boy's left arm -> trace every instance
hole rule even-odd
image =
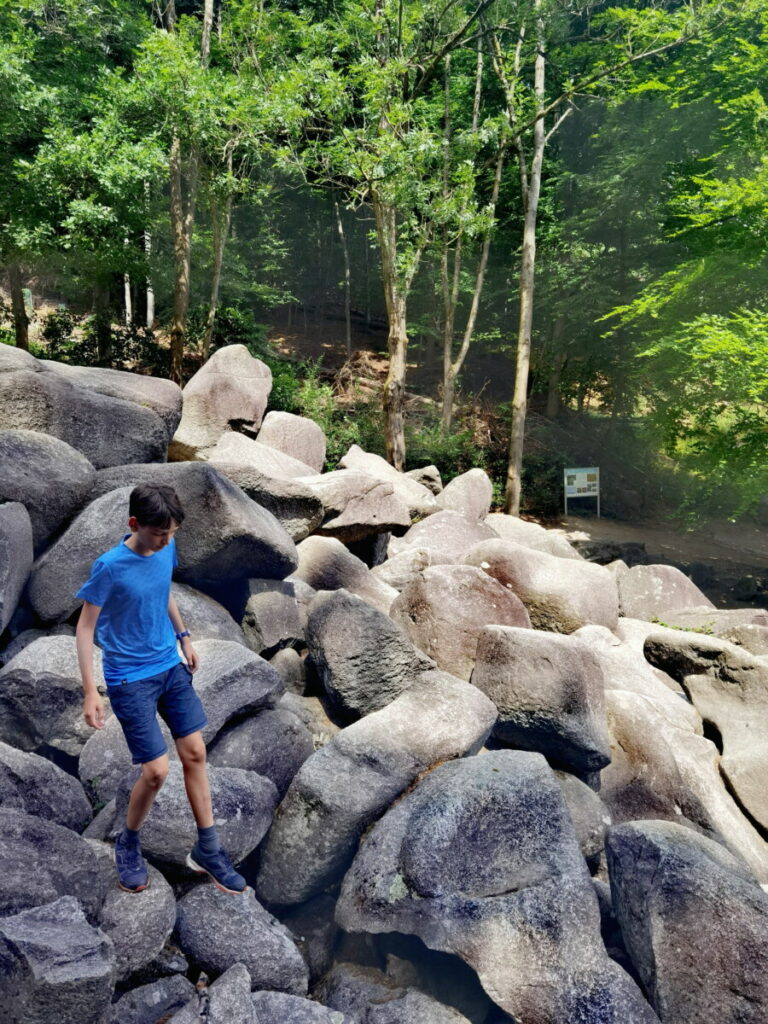
[[[199,658],[192,644],[190,636],[182,637],[181,643],[182,651],[190,670],[194,673],[199,668]],[[168,614],[174,627],[174,630],[177,634],[185,631],[185,627],[182,620],[173,595],[169,595],[168,610]]]

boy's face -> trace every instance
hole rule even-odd
[[[169,543],[178,528],[178,524],[171,520],[169,527],[163,527],[140,524],[135,516],[130,516],[128,522],[129,528],[136,536],[141,546],[146,550],[159,551]]]

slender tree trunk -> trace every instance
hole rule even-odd
[[[207,360],[209,356],[218,305],[218,301],[222,268],[225,248],[231,222],[232,198],[231,194],[226,197],[223,213],[213,203],[212,212],[214,261],[208,314],[202,349],[203,360]]]
[[[352,354],[351,321],[351,272],[347,242],[342,219],[338,202],[334,200],[334,206],[336,217],[337,230],[341,241],[344,265],[345,283],[344,293],[345,329],[346,354],[347,360],[351,360]]]
[[[109,287],[103,282],[97,282],[94,292],[95,322],[97,345],[97,358],[100,366],[110,366],[112,359],[112,338],[109,293]]]
[[[549,378],[546,411],[547,418],[553,420],[557,419],[560,409],[560,386],[562,370],[564,365],[564,356],[560,349],[560,344],[564,330],[565,320],[564,316],[559,315],[554,323],[552,332],[553,358],[552,368]]]
[[[407,343],[407,310],[406,295],[399,281],[396,264],[397,246],[396,211],[391,205],[373,197],[373,206],[381,255],[383,280],[389,328],[388,337],[389,368],[383,391],[383,407],[385,423],[386,458],[399,471],[404,470],[406,451],[404,428],[404,402]]]
[[[210,58],[210,44],[214,13],[214,7],[213,0],[205,0],[204,4],[202,30],[201,45],[201,62],[203,66],[207,66]]]
[[[515,381],[512,401],[511,430],[505,501],[505,512],[517,516],[520,510],[522,467],[532,329],[535,271],[537,219],[544,151],[546,143],[544,118],[540,117],[535,124],[533,132],[533,149],[527,187],[519,291],[519,313]],[[534,70],[534,93],[539,111],[543,110],[545,87],[545,48],[544,29],[540,14],[542,0],[534,0],[537,17],[537,46]]]
[[[126,325],[129,327],[133,324],[133,306],[131,288],[131,279],[129,273],[123,273],[123,280],[124,306],[124,317]],[[127,249],[130,243],[127,237],[124,240],[124,248]]]
[[[155,313],[155,296],[151,278],[149,275],[146,280],[146,307],[145,324],[147,328],[151,330],[154,325]],[[150,261],[152,252],[152,236],[150,230],[145,230],[143,236],[143,240],[145,256],[148,266]],[[144,185],[145,199],[147,203],[147,211],[149,207],[150,186],[148,181],[144,181]]]
[[[24,299],[21,271],[20,265],[16,261],[12,261],[7,268],[11,298],[16,346],[21,349],[29,350],[29,340],[28,333],[29,319],[27,315]]]

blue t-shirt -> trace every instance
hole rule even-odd
[[[178,563],[174,538],[163,548],[148,556],[140,555],[125,544],[129,534],[122,541],[99,557],[93,564],[90,577],[75,596],[101,607],[96,627],[96,641],[103,654],[103,670],[106,683],[116,683],[149,677],[173,667],[180,661],[174,630],[168,611],[172,572]]]

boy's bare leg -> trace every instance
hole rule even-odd
[[[207,769],[205,744],[202,737],[202,733],[199,731],[176,741],[176,746],[183,768],[186,793],[198,828],[208,828],[213,825],[212,803]]]
[[[142,773],[132,789],[126,814],[126,824],[129,829],[136,831],[140,829],[168,773],[169,763],[168,754],[164,755],[142,765]]]

